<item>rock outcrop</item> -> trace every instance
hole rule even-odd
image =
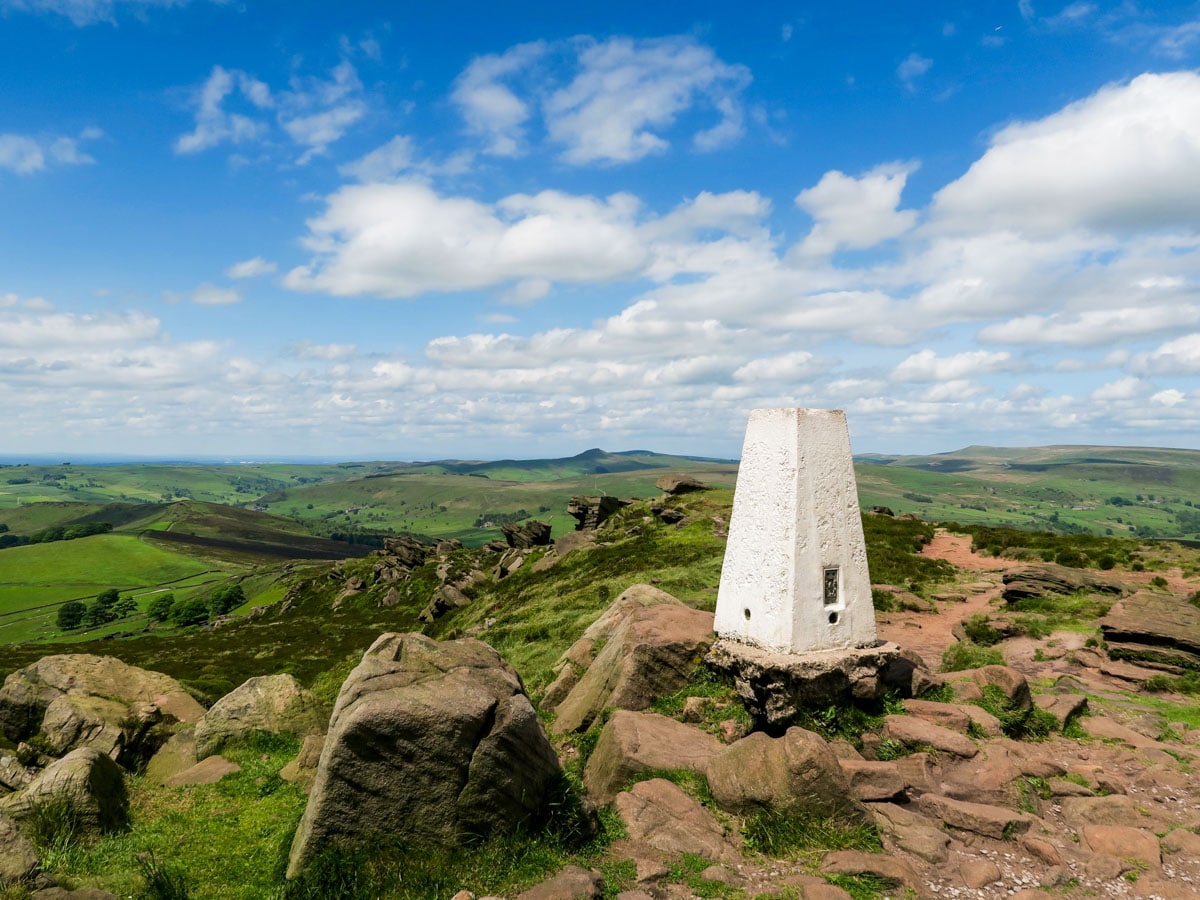
[[[41,733],[56,754],[63,754],[77,747],[92,747],[130,766],[148,758],[169,736],[171,726],[179,722],[194,723],[204,715],[204,710],[173,677],[131,666],[115,658],[81,654],[47,656],[9,675],[0,689],[0,732],[13,743]]]
[[[712,614],[690,608],[665,592],[648,585],[634,585],[622,593],[559,661],[559,678],[550,689],[564,698],[556,706],[557,717],[552,727],[558,733],[585,730],[605,707],[643,711],[658,697],[670,694],[682,687],[713,642]],[[603,647],[593,656],[593,649],[600,643]]]
[[[699,491],[707,490],[708,486],[693,476],[684,474],[666,474],[658,478],[654,484],[657,488],[667,494],[676,495]]]
[[[570,500],[567,509],[567,513],[577,520],[576,531],[595,530],[614,513],[624,505],[618,497],[602,495],[593,497],[576,496]]]
[[[551,534],[551,526],[547,523],[537,520],[531,520],[523,524],[509,523],[501,524],[501,530],[508,547],[519,549],[528,549],[539,546],[546,546],[550,544]]]
[[[1118,595],[1123,591],[1122,587],[1115,579],[1085,570],[1053,564],[1031,566],[1003,575],[1003,597],[1009,604],[1024,599],[1052,595],[1065,595],[1081,591]]]
[[[713,736],[693,726],[657,714],[617,710],[605,725],[585,768],[584,783],[590,797],[599,805],[607,804],[636,775],[649,771],[688,770],[703,776],[711,759],[721,752],[723,745]]]
[[[227,742],[258,732],[299,736],[324,732],[327,722],[325,712],[311,692],[301,687],[290,674],[281,674],[251,678],[211,707],[198,722],[195,729],[196,759],[201,760],[219,751]]]
[[[294,877],[321,849],[342,845],[363,845],[382,838],[417,845],[454,845],[466,837],[510,830],[536,815],[561,777],[561,767],[516,672],[488,645],[476,640],[438,642],[419,634],[386,634],[377,639],[340,689],[309,801],[292,845],[288,874]]]
[[[1100,625],[1111,658],[1132,660],[1145,664],[1162,664],[1187,668],[1200,668],[1200,609],[1178,596],[1167,593],[1145,590],[1118,602],[1101,621]]]

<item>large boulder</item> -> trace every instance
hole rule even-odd
[[[677,495],[691,492],[707,490],[707,485],[689,474],[667,474],[659,477],[654,484],[657,488],[668,494]]]
[[[584,783],[590,797],[599,805],[610,803],[634,776],[649,771],[688,770],[703,776],[711,759],[721,752],[723,746],[717,738],[695,727],[658,714],[617,710],[605,725],[584,770]]]
[[[173,677],[131,666],[115,658],[81,654],[47,656],[9,675],[0,689],[0,730],[9,741],[19,742],[41,732],[55,753],[61,754],[80,746],[91,746],[131,766],[150,756],[169,736],[172,724],[197,722],[204,714],[204,709]]]
[[[864,807],[852,798],[850,787],[837,758],[827,742],[817,734],[792,726],[782,737],[772,738],[763,732],[756,732],[728,746],[708,764],[708,778],[711,794],[720,808],[739,815],[750,815],[763,810],[795,812],[856,822],[869,822],[870,818]]]
[[[552,727],[559,733],[586,730],[605,707],[634,710],[645,710],[657,698],[682,688],[713,642],[712,614],[690,608],[670,595],[649,585],[636,585],[623,592],[585,634],[567,654],[563,666],[576,664],[570,660],[587,660],[598,643],[604,644],[557,707],[557,717]]]
[[[1112,658],[1171,665],[1189,668],[1200,668],[1200,609],[1188,602],[1184,597],[1156,591],[1145,590],[1117,603],[1101,621],[1100,626]]]
[[[20,792],[0,799],[0,810],[19,822],[40,808],[59,807],[68,812],[79,829],[86,832],[110,832],[124,829],[128,824],[128,799],[122,771],[110,757],[92,748],[81,747],[53,762],[31,783]]]
[[[700,804],[671,782],[664,779],[652,779],[635,784],[630,791],[620,793],[616,798],[615,807],[625,826],[629,838],[638,845],[650,847],[670,855],[689,853],[714,861],[730,857],[732,853],[723,830]]]
[[[568,502],[567,513],[577,520],[576,531],[595,530],[614,513],[624,505],[619,498],[605,495],[592,497],[576,496]]]
[[[562,777],[561,767],[516,672],[489,645],[476,640],[438,641],[415,634],[385,634],[378,638],[343,684],[332,716],[309,801],[295,835],[288,867],[288,877],[296,876],[317,852],[335,846],[367,845],[376,840],[401,841],[411,844],[453,846],[463,839],[515,828],[541,811],[550,792]]]
[[[196,760],[201,760],[217,752],[229,741],[258,732],[295,735],[299,737],[324,731],[327,720],[325,712],[313,694],[300,686],[292,675],[282,674],[251,678],[211,707],[195,726]]]

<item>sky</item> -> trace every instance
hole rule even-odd
[[[972,445],[1106,444],[1200,448],[1200,2],[778,2],[417,4],[244,0],[0,0],[0,453],[421,459],[561,456],[596,447],[737,457],[748,410],[771,405],[845,409],[855,452],[930,453]]]

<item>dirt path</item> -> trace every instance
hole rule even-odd
[[[987,613],[999,598],[1003,587],[1001,579],[1004,572],[1024,565],[1016,561],[979,555],[971,551],[971,536],[939,531],[922,552],[924,556],[944,560],[968,574],[954,586],[949,586],[938,593],[958,593],[967,597],[963,602],[939,601],[936,615],[925,612],[900,612],[879,614],[878,631],[881,638],[895,642],[904,648],[917,652],[933,670],[937,670],[945,651],[956,639],[953,634],[953,627],[979,613]]]

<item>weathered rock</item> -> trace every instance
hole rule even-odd
[[[289,673],[251,678],[211,707],[195,726],[196,759],[203,759],[215,753],[229,741],[246,737],[256,732],[302,736],[323,731],[328,719],[313,693],[303,688]]]
[[[75,747],[90,746],[132,765],[149,757],[169,737],[171,725],[177,722],[196,722],[205,711],[172,677],[128,665],[116,658],[79,654],[47,656],[7,676],[0,692],[0,733],[15,743],[42,732],[58,754],[65,753]]]
[[[963,862],[960,866],[960,877],[964,884],[969,888],[977,890],[1001,880],[1002,874],[998,866],[989,859],[971,859]]]
[[[476,640],[438,642],[419,634],[386,634],[377,639],[342,686],[330,723],[313,789],[293,843],[287,874],[293,878],[320,847],[361,843],[383,835],[415,844],[453,845],[467,836],[488,834],[517,827],[543,808],[549,792],[561,779],[561,767],[516,672],[489,646]]]
[[[714,798],[720,808],[740,815],[749,815],[764,809],[781,810],[802,810],[814,816],[833,817],[856,822],[868,821],[867,811],[850,796],[849,785],[838,761],[822,737],[794,726],[778,739],[761,732],[756,732],[727,747],[710,762],[708,770],[709,785]]]
[[[884,738],[896,741],[906,746],[921,748],[926,747],[965,758],[974,757],[978,752],[978,748],[970,739],[959,733],[913,716],[887,715],[882,733]]]
[[[427,605],[417,617],[421,622],[432,622],[452,610],[462,608],[470,604],[470,598],[464,591],[452,584],[443,584],[434,590]]]
[[[1088,825],[1081,829],[1083,840],[1093,853],[1107,855],[1123,859],[1139,860],[1153,867],[1158,867],[1161,863],[1161,856],[1158,838],[1151,832],[1143,829],[1126,826],[1112,825]]]
[[[1003,597],[1007,603],[1011,603],[1026,599],[1052,595],[1068,595],[1082,590],[1096,593],[1119,594],[1124,590],[1115,579],[1085,570],[1050,564],[1033,566],[1007,573],[1003,577],[1004,590]]]
[[[943,822],[948,826],[968,831],[998,840],[1016,836],[1028,831],[1033,821],[1030,816],[1006,808],[963,801],[932,794],[927,794],[918,799],[918,805],[922,812]]]
[[[32,900],[120,900],[117,896],[107,891],[95,888],[82,888],[71,890],[56,886],[34,891],[30,896]]]
[[[147,763],[144,775],[148,781],[161,785],[170,777],[184,771],[194,765],[197,759],[195,747],[195,729],[190,727],[171,736]]]
[[[839,759],[841,767],[849,783],[851,795],[861,801],[881,801],[902,798],[906,795],[907,783],[894,762]]]
[[[692,726],[657,714],[617,710],[605,725],[587,764],[584,774],[584,783],[590,797],[599,805],[608,804],[632,777],[644,771],[687,770],[703,775],[711,759],[723,750],[723,745],[713,736]]]
[[[968,679],[981,689],[989,686],[997,688],[1003,693],[1009,705],[1013,708],[1029,708],[1032,704],[1032,697],[1025,675],[1010,667],[999,665],[990,665],[979,668],[951,673],[943,676],[952,687],[957,683]]]
[[[312,785],[315,780],[321,754],[325,741],[325,734],[309,735],[305,737],[300,751],[296,758],[289,762],[280,770],[279,774],[282,779],[300,785],[306,794],[311,792]]]
[[[1185,854],[1194,858],[1200,856],[1200,835],[1185,828],[1175,828],[1167,833],[1161,840],[1161,848],[1169,853]]]
[[[577,520],[576,531],[595,530],[624,504],[618,498],[604,495],[595,497],[589,497],[577,496],[570,499],[567,509],[567,513]]]
[[[70,810],[81,830],[107,832],[122,830],[127,826],[129,802],[122,771],[110,757],[91,748],[76,748],[62,758],[53,762],[27,787],[20,792],[0,799],[0,811],[19,821],[28,816],[35,807],[61,804]]]
[[[739,695],[756,721],[771,727],[791,721],[802,708],[844,702],[878,700],[890,689],[905,693],[910,689],[915,665],[896,644],[881,642],[878,646],[811,652],[802,654],[778,653],[728,640],[718,640],[705,659],[709,666],[731,678]]]
[[[833,875],[866,876],[876,878],[893,887],[909,887],[915,889],[923,888],[923,882],[909,863],[902,859],[895,857],[849,850],[827,853],[822,859],[819,869],[822,873]]]
[[[1100,626],[1112,658],[1141,662],[1180,665],[1191,668],[1200,665],[1200,609],[1192,605],[1183,597],[1147,589],[1117,603],[1101,621]]]
[[[0,811],[0,888],[20,881],[32,874],[40,863],[34,847],[22,833],[13,819]]]
[[[408,570],[418,568],[427,561],[431,553],[431,548],[416,539],[406,535],[384,539],[384,550],[389,556],[394,557],[397,564]]]
[[[531,520],[523,524],[509,523],[501,524],[501,530],[507,544],[510,548],[525,549],[549,545],[551,538],[551,526],[547,523],[537,520]]]
[[[889,803],[879,803],[868,806],[880,831],[891,838],[899,848],[915,855],[934,865],[939,865],[947,860],[950,836],[938,827],[936,822],[915,812],[911,808]]]
[[[910,715],[963,734],[967,733],[971,718],[966,712],[964,707],[957,704],[944,703],[915,699],[905,699],[904,704],[904,710]]]
[[[601,896],[604,885],[603,877],[598,873],[576,866],[567,866],[554,876],[538,885],[517,895],[517,900],[592,900]]]
[[[658,477],[654,485],[660,490],[668,494],[677,495],[692,492],[706,490],[708,486],[691,475],[681,474],[669,474]]]
[[[616,795],[615,806],[632,841],[669,854],[693,853],[706,859],[717,861],[730,856],[731,849],[725,838],[723,830],[701,806],[676,785],[664,779],[652,779],[635,784],[632,789]]]
[[[241,771],[241,766],[219,755],[211,755],[201,760],[190,767],[169,777],[163,782],[166,787],[178,787],[213,784],[221,780],[228,775]]]
[[[1033,697],[1034,704],[1040,709],[1053,715],[1060,730],[1071,720],[1083,714],[1088,708],[1087,698],[1081,694],[1038,694]]]
[[[1063,861],[1058,849],[1053,844],[1046,840],[1025,835],[1020,841],[1021,846],[1033,857],[1051,866],[1061,866]]]
[[[581,640],[595,642],[605,640],[604,646],[557,708],[557,717],[552,727],[557,733],[585,730],[605,707],[635,710],[646,709],[657,697],[672,693],[684,685],[712,643],[712,614],[690,608],[664,592],[647,585],[636,585],[624,592],[586,633]]]

